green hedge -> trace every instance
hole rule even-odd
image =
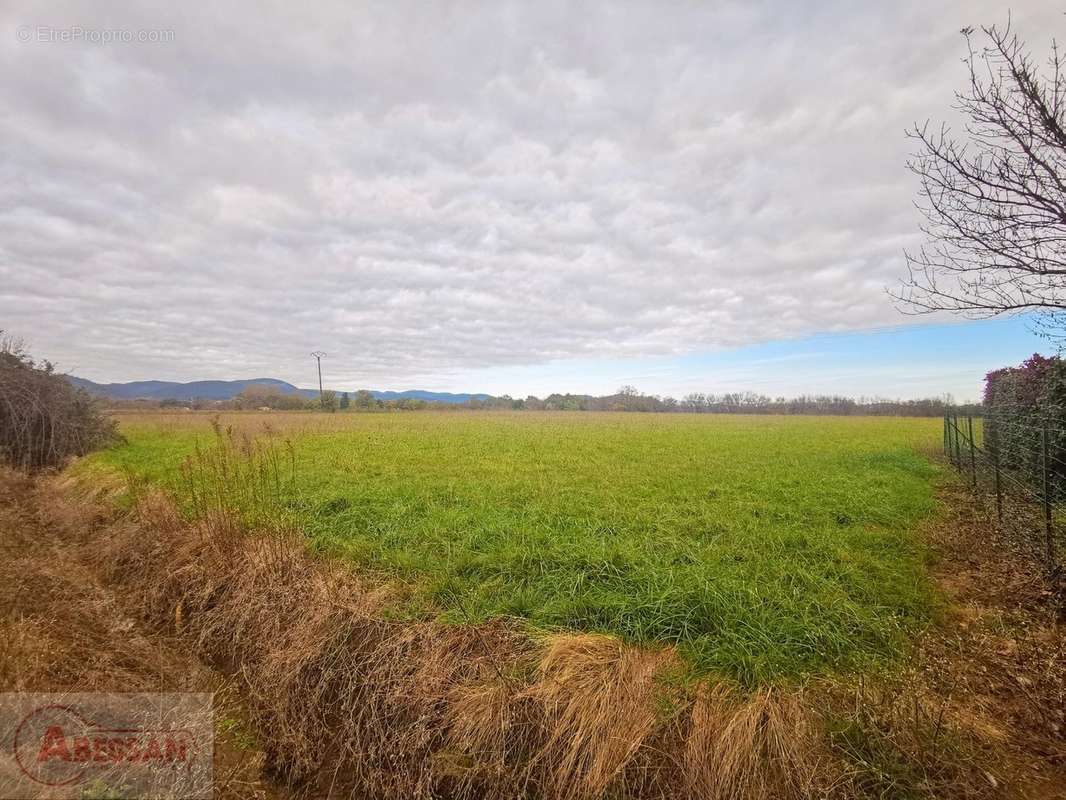
[[[1036,489],[1041,489],[1044,473],[1043,436],[1047,437],[1047,471],[1051,486],[1058,497],[1066,494],[1066,363],[1060,358],[1034,355],[1016,367],[1008,367],[992,371],[986,375],[984,397],[984,443],[991,457],[998,458],[1001,466],[1018,471]]]

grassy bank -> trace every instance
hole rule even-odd
[[[589,414],[420,413],[343,415],[234,415],[221,423],[274,442],[277,461],[270,498],[303,529],[315,546],[413,584],[413,600],[403,611],[468,622],[505,615],[523,618],[536,628],[606,632],[634,642],[675,644],[695,670],[757,683],[813,672],[864,668],[898,655],[908,632],[928,617],[931,599],[915,526],[934,510],[932,484],[937,472],[920,451],[937,443],[941,421],[918,419]],[[191,415],[132,415],[121,423],[128,442],[92,457],[81,469],[114,469],[169,488],[192,509],[196,483],[181,464],[200,449],[202,462],[216,442],[209,417]]]

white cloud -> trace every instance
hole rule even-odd
[[[917,240],[904,130],[914,120],[943,115],[962,76],[960,26],[1004,20],[1000,4],[851,3],[615,4],[283,4],[265,13],[259,4],[224,3],[197,11],[156,4],[13,3],[0,15],[0,325],[33,340],[36,350],[93,378],[276,376],[301,379],[310,349],[326,349],[338,384],[407,387],[462,371],[580,358],[655,357],[901,321],[883,289],[902,274],[902,247]],[[18,42],[16,30],[23,25],[174,29],[174,42],[160,44]],[[1043,2],[1013,9],[1014,24],[1039,49],[1060,16]]]

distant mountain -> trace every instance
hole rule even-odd
[[[189,400],[193,399],[226,400],[233,398],[246,388],[253,385],[270,386],[285,394],[299,394],[310,397],[318,394],[309,390],[303,390],[284,381],[266,378],[225,381],[197,381],[185,383],[156,380],[101,384],[73,376],[67,376],[73,384],[87,390],[90,394],[115,399]]]
[[[282,380],[266,378],[224,381],[218,380],[189,382],[185,383],[153,380],[102,384],[74,376],[66,376],[70,382],[94,395],[113,399],[188,400],[198,399],[215,400],[230,400],[251,385],[259,385],[272,387],[285,394],[295,394],[309,398],[318,397],[317,389],[302,389]],[[483,394],[433,392],[421,390],[408,390],[403,392],[385,391],[372,391],[375,397],[382,400],[419,399],[431,402],[460,404],[472,400],[487,400],[491,395]]]

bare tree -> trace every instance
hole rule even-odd
[[[908,132],[920,147],[907,165],[922,181],[917,205],[926,219],[922,229],[929,241],[916,253],[907,252],[909,275],[895,295],[907,312],[920,313],[948,310],[975,318],[1029,310],[1040,311],[1048,331],[1061,330],[1066,300],[1066,132],[1064,124],[1066,88],[1062,59],[1054,42],[1045,72],[1038,71],[1008,22],[1007,28],[962,29],[968,46],[969,86],[957,94],[955,107],[966,119],[964,140],[956,139],[946,124],[935,128],[927,122]]]

